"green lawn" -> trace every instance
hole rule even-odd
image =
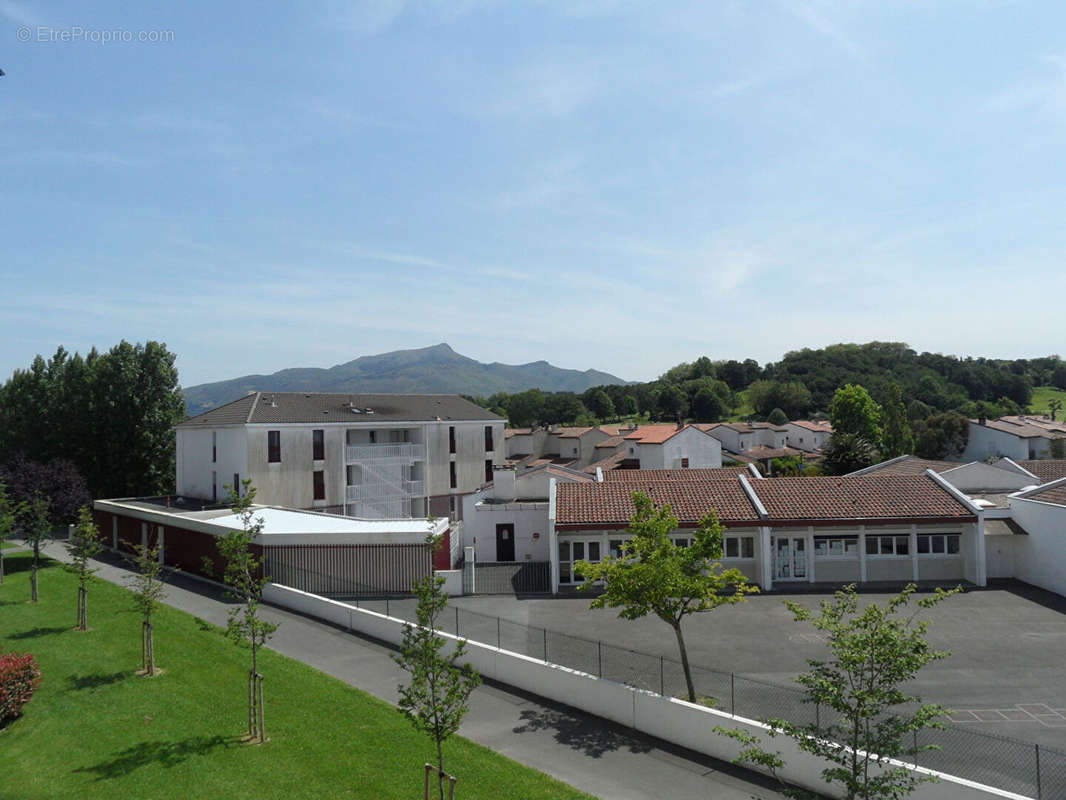
[[[739,403],[733,415],[729,417],[729,421],[743,421],[755,413],[748,397],[748,391],[745,389],[737,393]]]
[[[1050,414],[1049,402],[1052,400],[1058,400],[1063,402],[1063,409],[1066,409],[1066,392],[1057,388],[1049,386],[1034,387],[1032,400],[1028,410],[1031,414]],[[1064,419],[1063,410],[1060,410],[1056,416],[1057,419]]]
[[[0,651],[33,652],[42,668],[43,684],[20,718],[0,732],[0,797],[37,798],[287,798],[421,798],[422,764],[432,760],[432,743],[389,705],[305,665],[272,652],[264,653],[260,666],[265,678],[268,743],[259,747],[240,743],[246,719],[247,651],[236,647],[215,627],[167,607],[155,621],[157,662],[165,672],[154,679],[135,676],[140,664],[140,623],[123,588],[102,582],[93,583],[89,593],[89,633],[73,632],[76,592],[75,577],[51,563],[40,575],[41,602],[29,604],[28,554],[5,558],[6,580],[0,587]],[[445,744],[445,766],[459,777],[456,794],[464,800],[503,798],[586,798],[585,794],[467,740],[454,737]]]
[[[8,541],[0,541],[0,549],[12,549],[17,547],[22,549],[23,545],[14,542]]]

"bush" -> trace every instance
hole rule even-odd
[[[33,656],[29,654],[6,653],[0,655],[0,726],[19,716],[24,705],[28,703],[41,680],[40,670]]]

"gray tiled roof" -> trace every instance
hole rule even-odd
[[[183,421],[178,427],[186,427],[237,424],[302,423],[440,421],[454,420],[503,421],[501,417],[457,395],[368,394],[281,392],[258,392]]]

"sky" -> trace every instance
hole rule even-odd
[[[183,386],[296,366],[330,366],[364,355],[445,342],[477,360],[602,369],[629,380],[646,380],[693,358],[778,360],[786,351],[844,341],[902,340],[919,350],[994,357],[1030,357],[1063,351],[1066,235],[1066,2],[800,0],[480,2],[476,0],[262,3],[42,3],[0,1],[0,380],[61,345],[72,351],[152,339],[175,351]]]

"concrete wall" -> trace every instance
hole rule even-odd
[[[858,582],[860,578],[860,563],[858,558],[851,559],[843,558],[814,558],[815,582],[838,582],[843,583]]]
[[[1024,541],[1025,537],[1010,535],[996,535],[994,536],[986,536],[986,569],[988,578],[1011,578],[1016,577],[1017,571],[1015,561],[1015,542]]]
[[[465,547],[475,547],[476,561],[497,561],[496,546],[496,524],[513,524],[515,540],[515,561],[529,560],[544,561],[549,559],[548,544],[548,501],[535,502],[489,503],[477,501],[477,493],[464,498],[463,530]]]
[[[786,446],[810,452],[821,449],[831,434],[824,432],[816,432],[791,423],[786,423]]]
[[[486,677],[593,714],[718,759],[729,761],[736,757],[741,746],[734,740],[714,733],[714,726],[737,728],[766,739],[768,727],[752,720],[638,689],[547,662],[475,642],[468,642],[465,661]],[[404,621],[270,583],[263,592],[265,600],[393,644],[402,642]],[[766,745],[780,753],[786,763],[780,774],[785,780],[832,797],[840,797],[839,788],[827,786],[820,776],[827,763],[800,749],[793,741],[779,736]],[[921,784],[912,797],[923,800],[966,800],[982,798],[1009,798],[1021,800],[1020,796],[925,770],[917,771],[940,776],[940,782]],[[438,635],[447,642],[444,653],[452,651],[457,638],[441,631]]]
[[[503,463],[505,456],[504,422],[465,422],[443,421],[425,425],[427,452],[425,476],[425,490],[427,495],[435,496],[453,494],[464,494],[474,491],[486,483],[484,462],[489,459],[495,464]],[[486,453],[484,431],[487,424],[493,429],[493,450]],[[456,451],[453,457],[449,452],[449,427],[455,427]],[[450,486],[450,465],[453,460],[456,464],[457,486],[454,490]]]
[[[176,488],[179,495],[208,500],[212,498],[212,472],[216,474],[218,500],[224,501],[228,494],[223,486],[232,484],[235,472],[243,479],[249,477],[247,437],[243,426],[210,429],[190,429],[180,428],[176,430]],[[212,432],[216,433],[216,461],[212,463]]]
[[[257,491],[257,501],[299,509],[341,507],[345,505],[346,460],[344,428],[336,425],[321,428],[324,432],[325,460],[313,461],[313,425],[259,425],[247,427],[249,472]],[[280,432],[281,462],[268,462],[268,432],[274,430]],[[313,501],[313,471],[324,471],[326,499],[322,501]]]
[[[981,461],[991,456],[1003,456],[1008,457],[1015,461],[1030,459],[1030,450],[1028,441],[1012,434],[987,427],[974,422],[969,422],[969,434],[967,446],[960,458],[962,462]]]
[[[462,570],[435,570],[435,576],[445,578],[443,589],[449,596],[460,596],[463,594],[462,577]]]
[[[1028,532],[1028,536],[1013,536],[1015,578],[1066,596],[1066,519],[1066,507],[1022,498],[1011,497],[1008,501],[1014,520]]]

